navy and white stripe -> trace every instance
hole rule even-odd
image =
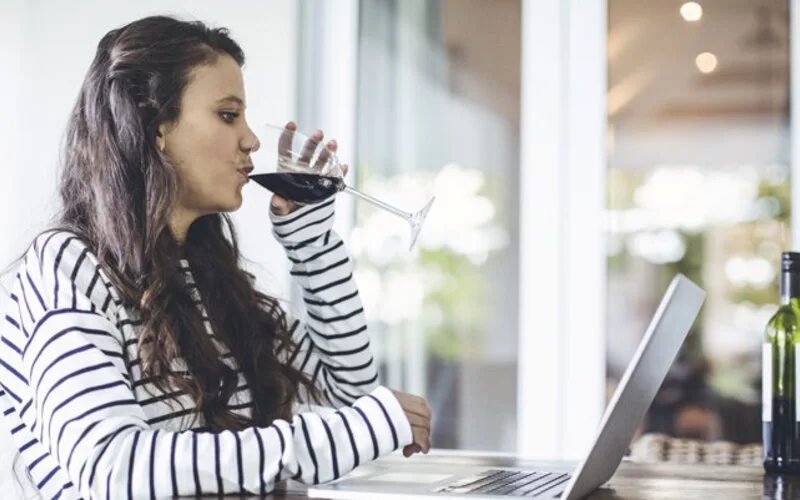
[[[290,421],[277,421],[267,428],[252,428],[239,432],[209,433],[189,397],[174,390],[162,393],[149,381],[142,379],[137,344],[139,313],[122,306],[118,293],[85,245],[71,233],[51,231],[37,238],[27,254],[17,276],[0,333],[0,407],[15,444],[44,498],[101,498],[126,492],[129,498],[152,498],[178,495],[260,493],[271,491],[277,481],[293,476],[307,483],[333,480],[358,465],[411,443],[411,429],[402,409],[390,390],[378,385],[377,373],[367,337],[363,308],[352,276],[352,265],[338,235],[332,230],[334,207],[331,201],[301,209],[286,217],[273,216],[274,232],[292,263],[291,272],[302,289],[308,317],[304,322],[292,320],[293,336],[302,348],[293,356],[277,353],[286,361],[310,374],[336,411],[324,417],[316,413],[299,413]],[[249,416],[252,404],[247,382],[240,374],[239,388],[228,404],[232,411]],[[222,359],[236,370],[236,363],[223,344],[217,343]],[[186,369],[182,359],[175,359],[172,369]],[[184,269],[191,283],[191,269]],[[207,321],[208,335],[214,335]]]

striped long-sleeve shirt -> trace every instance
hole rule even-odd
[[[284,360],[308,373],[337,411],[325,416],[313,412],[297,413],[291,421],[277,420],[267,428],[254,427],[238,432],[207,433],[188,396],[179,392],[161,393],[140,371],[137,342],[140,319],[136,310],[123,306],[116,291],[93,254],[73,233],[50,231],[35,239],[16,276],[0,336],[0,407],[14,443],[44,498],[155,498],[203,494],[261,493],[270,491],[278,480],[294,478],[308,483],[330,481],[357,466],[412,442],[409,422],[391,391],[377,384],[377,372],[369,346],[363,310],[352,275],[352,266],[339,236],[332,229],[334,209],[332,200],[301,209],[286,217],[273,216],[273,232],[292,262],[291,273],[302,288],[307,317],[303,323],[292,321],[293,335],[301,348],[296,356]],[[228,403],[232,411],[249,416],[252,404],[245,378],[240,374],[240,387]],[[219,343],[220,356],[235,369],[237,363]],[[183,262],[190,288],[192,270]],[[181,369],[181,360],[176,358],[173,369]]]

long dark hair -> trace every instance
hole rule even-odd
[[[238,430],[251,425],[268,426],[275,418],[288,418],[302,387],[318,400],[318,393],[304,373],[277,359],[276,350],[290,353],[297,349],[288,330],[287,320],[277,301],[255,290],[251,277],[240,266],[240,255],[232,222],[226,213],[201,216],[190,226],[184,243],[178,244],[168,227],[168,218],[181,186],[179,177],[156,146],[159,125],[172,123],[179,117],[181,97],[195,66],[212,63],[219,55],[230,55],[242,67],[245,55],[226,30],[162,16],[139,19],[102,37],[68,124],[60,194],[63,208],[57,226],[76,233],[93,251],[127,306],[137,307],[142,319],[138,344],[143,376],[153,377],[158,388],[167,393],[172,386],[188,394],[212,431]],[[222,361],[189,291],[178,260],[188,260],[216,336],[228,346],[248,382],[253,402],[252,419],[246,419],[230,411],[226,405],[237,388],[237,373]],[[179,356],[185,360],[190,377],[180,376],[170,371],[171,361]]]

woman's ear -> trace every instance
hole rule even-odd
[[[156,139],[156,143],[158,150],[162,153],[164,153],[166,146],[166,142],[165,138],[166,134],[166,125],[164,124],[159,125]]]

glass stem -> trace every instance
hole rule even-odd
[[[362,193],[359,191],[346,185],[343,190],[343,191],[356,196],[394,214],[399,216],[408,221],[412,218],[412,214],[394,207],[366,194]]]

